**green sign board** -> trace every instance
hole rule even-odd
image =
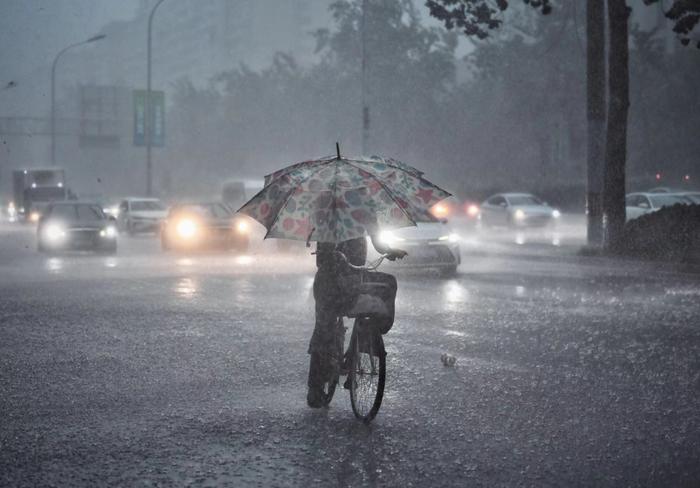
[[[150,104],[151,108],[151,146],[164,146],[164,138],[165,126],[164,122],[165,114],[165,102],[164,92],[151,90]],[[134,146],[146,146],[146,90],[133,90],[134,114]]]

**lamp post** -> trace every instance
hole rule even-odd
[[[107,35],[101,34],[91,37],[86,40],[69,45],[58,52],[53,61],[51,73],[51,151],[51,165],[55,166],[56,163],[55,158],[56,135],[55,126],[56,113],[55,98],[55,87],[56,69],[59,58],[67,51],[75,47],[104,39]]]
[[[162,4],[164,0],[158,0],[150,12],[148,20],[147,39],[147,87],[145,101],[145,127],[144,133],[146,145],[146,170],[147,174],[146,183],[147,197],[152,195],[152,114],[151,103],[151,75],[152,53],[152,27],[154,15],[158,7]]]

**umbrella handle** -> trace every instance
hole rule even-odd
[[[313,232],[314,234],[315,228],[314,226],[311,230],[311,231],[307,237],[306,243],[306,247],[309,248],[310,246],[310,242]]]

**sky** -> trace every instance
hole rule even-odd
[[[140,0],[0,0],[0,81],[0,116],[44,116],[40,109],[44,104],[49,111],[50,81],[50,67],[56,53],[65,46],[86,39],[99,32],[103,25],[112,20],[123,20],[132,18]]]
[[[132,19],[143,0],[0,0],[0,96],[0,117],[48,117],[49,109],[51,63],[58,52],[70,44],[84,40],[100,32],[104,25],[111,21]],[[416,0],[423,21],[430,25],[440,25],[437,20],[430,18],[422,0]],[[466,42],[461,42],[462,48],[457,50],[460,55]]]

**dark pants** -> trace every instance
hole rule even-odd
[[[377,319],[376,327],[383,333],[388,332],[394,320],[394,301],[397,288],[396,279],[392,275],[378,272],[364,273],[361,278],[360,273],[350,273],[339,276],[335,270],[325,270],[321,267],[317,272],[314,280],[313,289],[315,304],[315,326],[310,342],[308,352],[312,355],[308,383],[310,387],[318,386],[324,382],[316,372],[318,368],[314,367],[320,362],[320,355],[333,351],[339,327],[343,327],[342,321],[337,319],[344,315],[352,303],[356,293],[355,289],[360,280],[384,283],[388,285],[380,296],[385,302],[390,312],[390,316],[383,319]]]

